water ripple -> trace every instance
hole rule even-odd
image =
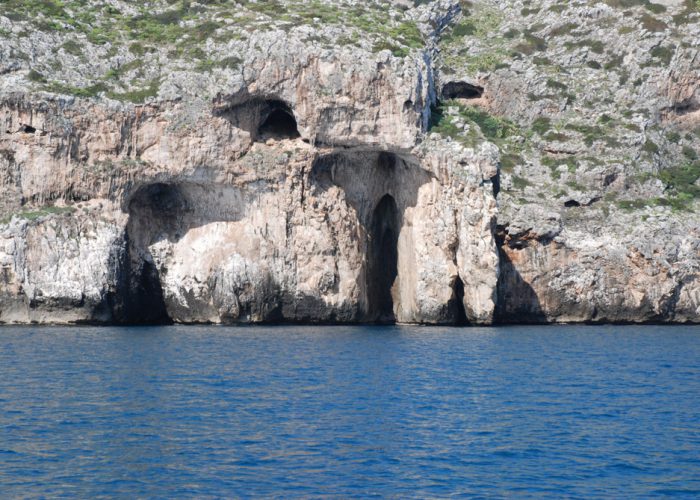
[[[227,497],[398,498],[485,498],[698,497],[700,490],[700,327],[547,327],[479,328],[271,327],[63,328],[5,327],[0,330],[0,488],[3,497],[93,497],[216,498]]]

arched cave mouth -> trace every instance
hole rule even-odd
[[[432,174],[421,167],[420,162],[414,157],[402,155],[391,151],[370,149],[338,150],[318,157],[314,161],[310,178],[315,197],[322,199],[328,195],[332,204],[338,196],[333,187],[340,188],[351,214],[354,213],[363,230],[363,239],[358,244],[363,254],[362,279],[357,280],[364,300],[363,309],[359,317],[363,322],[391,324],[404,319],[402,300],[411,293],[410,275],[404,281],[401,274],[410,265],[413,243],[408,232],[401,238],[402,229],[406,223],[406,211],[417,205],[420,188],[431,181]]]
[[[294,113],[290,105],[286,102],[277,98],[255,97],[248,97],[243,100],[229,106],[216,109],[215,114],[224,118],[234,126],[248,132],[253,141],[263,142],[271,138],[277,140],[300,138],[300,134]]]
[[[295,139],[300,137],[296,120],[291,112],[286,105],[276,104],[258,128],[257,133],[258,139],[263,140],[271,138],[279,140],[284,139]]]
[[[379,323],[394,323],[396,319],[394,312],[393,286],[398,274],[398,241],[400,229],[400,216],[395,200],[391,195],[387,194],[380,199],[373,212],[370,224],[367,275],[367,284],[368,310],[370,320]]]
[[[179,185],[175,184],[156,183],[144,186],[137,190],[128,203],[129,218],[126,231],[126,250],[120,261],[119,286],[115,316],[117,322],[125,324],[171,324],[161,283],[161,276],[149,247],[153,243],[178,233],[178,227],[188,209],[187,197]]]
[[[452,82],[449,82],[442,87],[442,95],[443,99],[478,99],[482,97],[484,92],[484,87],[479,86],[460,81],[456,81]]]

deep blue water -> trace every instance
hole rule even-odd
[[[0,328],[0,497],[266,497],[422,497],[473,496],[496,497],[700,497],[700,327],[565,327],[485,328],[317,327]]]

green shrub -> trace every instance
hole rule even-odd
[[[476,28],[473,22],[469,19],[464,19],[455,25],[451,33],[451,37],[456,38],[460,38],[466,36],[472,35],[476,32]]]
[[[653,200],[647,199],[638,199],[636,200],[621,200],[617,202],[618,207],[624,210],[629,211],[644,208],[649,205],[653,204]]]
[[[568,35],[578,27],[578,24],[572,22],[568,22],[553,29],[549,33],[549,37],[555,37],[559,36]]]
[[[518,190],[522,190],[531,185],[531,183],[527,180],[521,177],[513,175],[512,178],[512,184],[514,188]]]
[[[685,0],[683,4],[684,10],[678,14],[674,15],[673,18],[674,24],[681,25],[689,23],[694,16],[697,19],[696,13],[700,12],[700,1],[696,0]]]
[[[502,171],[509,173],[514,170],[515,166],[524,164],[524,159],[519,155],[510,153],[501,155],[501,160],[500,162]]]
[[[545,140],[550,141],[560,142],[564,142],[569,140],[569,136],[561,132],[559,132],[549,131],[544,137]]]
[[[679,143],[681,139],[681,135],[676,131],[671,131],[666,134],[666,138],[669,142],[674,143]]]
[[[698,154],[695,149],[689,146],[684,146],[682,149],[682,153],[685,158],[690,161],[693,161],[698,160]]]
[[[659,148],[657,144],[652,140],[651,139],[647,139],[642,148],[642,150],[650,154],[656,154],[659,152]]]
[[[8,215],[8,216],[0,220],[0,224],[6,224],[14,217],[16,217],[27,220],[32,221],[36,220],[42,217],[53,215],[72,215],[77,210],[73,207],[65,207],[47,206],[34,210],[24,211]]]
[[[546,81],[546,86],[549,88],[559,90],[567,90],[568,86],[567,85],[550,78]]]
[[[642,27],[648,31],[653,32],[660,32],[665,31],[668,27],[665,22],[662,21],[649,14],[646,13],[642,15],[641,20]]]
[[[662,46],[657,46],[651,50],[650,54],[653,58],[658,59],[661,63],[665,65],[669,65],[672,59],[675,51],[670,48]]]
[[[44,83],[47,81],[44,75],[41,73],[33,69],[32,69],[28,72],[27,77],[28,79],[33,82]]]
[[[538,37],[534,35],[529,33],[525,33],[524,36],[525,41],[515,46],[514,49],[519,52],[526,55],[531,55],[536,52],[543,51],[547,49],[547,42],[544,38]]]
[[[146,51],[144,47],[141,43],[136,42],[129,44],[129,52],[137,56],[141,56],[145,54]]]
[[[157,96],[160,87],[160,83],[157,79],[150,82],[148,87],[122,93],[108,92],[108,97],[117,100],[130,102],[138,104],[144,103],[148,98]]]
[[[546,132],[550,130],[551,126],[551,122],[550,118],[546,117],[539,117],[535,119],[532,125],[532,130],[538,134],[538,135],[543,136]]]
[[[61,47],[68,53],[72,55],[78,56],[82,55],[82,48],[80,44],[74,40],[70,39],[63,43]]]
[[[605,46],[602,41],[597,40],[585,39],[575,41],[568,41],[563,45],[568,49],[584,47],[587,47],[593,52],[597,54],[603,54],[605,50]]]
[[[666,12],[668,10],[667,9],[664,5],[651,3],[646,3],[645,7],[652,12],[657,14]]]
[[[455,139],[462,133],[462,130],[455,126],[450,117],[445,115],[443,106],[433,106],[431,109],[431,115],[428,130],[431,132],[438,133],[441,135]]]
[[[669,190],[686,200],[696,199],[700,197],[700,187],[696,183],[700,177],[700,162],[696,161],[692,162],[688,162],[680,166],[669,168],[660,172],[659,177]]]
[[[448,137],[465,142],[464,131],[453,124],[453,118],[444,113],[445,107],[456,107],[458,110],[458,115],[466,122],[470,122],[478,126],[485,138],[494,142],[500,143],[505,139],[519,132],[518,127],[512,122],[506,119],[494,116],[480,109],[473,106],[466,106],[456,101],[448,101],[439,106],[431,108],[431,118],[429,128],[429,132],[436,132]]]
[[[460,110],[461,114],[473,122],[477,124],[486,138],[492,140],[504,139],[517,133],[518,129],[514,123],[504,118],[493,116],[478,108],[470,106],[465,106]]]
[[[73,95],[77,97],[87,98],[91,98],[95,97],[101,93],[107,91],[107,88],[105,84],[100,82],[86,87],[79,87],[68,85],[58,82],[52,82],[47,85],[47,89],[51,92],[62,94]]]
[[[579,133],[583,135],[583,140],[586,145],[590,146],[597,140],[605,138],[605,133],[602,128],[596,125],[580,124],[567,124],[565,128]]]

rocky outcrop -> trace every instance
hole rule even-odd
[[[155,15],[126,2],[112,2],[120,17],[101,11],[119,36],[104,40],[67,10],[59,16],[69,35],[47,29],[41,13],[0,15],[0,37],[12,41],[0,50],[0,323],[235,323],[268,322],[475,324],[526,322],[700,322],[700,226],[696,214],[697,76],[695,42],[670,55],[664,49],[680,34],[697,32],[694,10],[683,10],[690,21],[676,31],[634,36],[621,28],[610,37],[626,39],[631,56],[614,60],[626,75],[598,76],[607,49],[579,33],[598,23],[630,22],[609,5],[567,7],[561,15],[578,23],[552,20],[554,2],[542,0],[542,10],[494,1],[389,2],[354,12],[347,3],[325,0],[334,9],[309,12],[305,3],[286,0],[274,8],[254,2],[231,14],[222,3],[164,5]],[[664,72],[647,61],[649,52],[672,66]],[[25,27],[37,25],[31,41],[19,36]],[[76,36],[91,56],[76,56]],[[669,4],[666,23],[682,9]],[[374,29],[353,41],[347,33]],[[137,42],[122,41],[141,29]],[[516,18],[533,25],[516,27]]]
[[[700,227],[696,224],[674,229],[679,236],[667,239],[669,228],[650,223],[643,228],[633,228],[621,235],[612,229],[601,228],[594,238],[588,232],[565,229],[555,236],[535,232],[531,229],[511,234],[512,228],[502,228],[498,234],[501,262],[498,290],[497,321],[509,323],[579,322],[602,323],[659,322],[697,322],[699,309],[697,281],[699,277]]]
[[[2,103],[0,119],[6,128],[1,148],[12,153],[4,160],[5,182],[8,221],[1,227],[4,240],[1,321],[211,322],[216,323],[276,321],[349,322],[489,323],[493,316],[498,263],[492,231],[497,210],[491,180],[497,173],[498,153],[487,143],[478,152],[445,142],[438,137],[417,143],[428,103],[425,62],[421,59],[400,62],[381,53],[374,64],[359,66],[353,79],[334,90],[344,96],[323,104],[307,98],[318,91],[308,87],[341,70],[333,55],[321,64],[311,56],[301,69],[288,61],[269,76],[263,68],[250,87],[219,98],[197,110],[179,102],[137,107],[62,98],[12,95]]]

